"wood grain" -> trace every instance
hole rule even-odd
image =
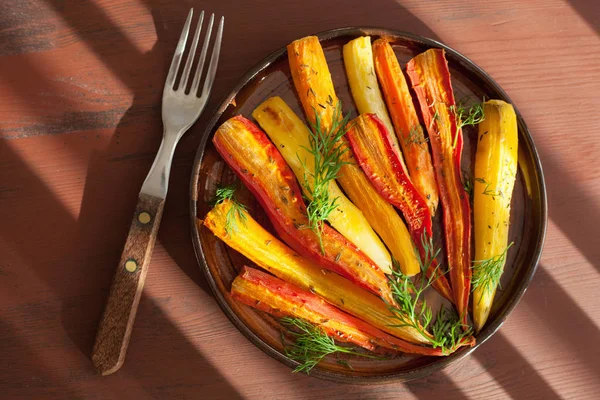
[[[276,2],[269,0],[223,2],[151,0],[5,0],[0,2],[0,321],[0,392],[2,398],[70,399],[87,398],[330,399],[415,399],[596,398],[600,385],[599,348],[594,345],[600,330],[600,262],[597,228],[600,222],[600,145],[595,133],[600,131],[600,120],[595,118],[600,87],[600,10],[594,0],[501,0],[493,2],[443,0],[427,2],[413,0]],[[348,25],[378,26],[409,31],[442,40],[484,68],[508,93],[527,122],[540,151],[548,185],[550,224],[541,266],[524,298],[501,330],[458,366],[413,383],[367,387],[335,384],[296,374],[262,353],[238,333],[213,300],[197,266],[189,236],[188,189],[194,154],[210,113],[248,68],[276,49],[301,36]],[[176,152],[164,214],[125,364],[119,372],[103,378],[94,370],[89,356],[115,268],[119,261],[140,188],[161,140],[160,99],[169,62],[189,6],[227,16],[221,59],[207,114],[183,138]]]
[[[152,255],[163,212],[165,200],[144,193],[140,193],[130,228],[119,263],[114,276],[106,306],[103,313],[92,353],[92,362],[102,375],[108,375],[117,371],[124,363],[138,307]]]

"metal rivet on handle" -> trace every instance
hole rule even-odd
[[[138,221],[143,224],[146,224],[150,222],[151,221],[151,217],[149,213],[145,212],[141,212],[138,216]]]
[[[132,273],[136,271],[138,265],[136,261],[132,259],[129,259],[125,264],[125,268],[127,271]]]

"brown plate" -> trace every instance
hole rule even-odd
[[[250,118],[253,110],[266,99],[276,95],[282,97],[298,115],[303,115],[291,78],[286,49],[282,48],[262,61],[246,75],[222,103],[209,123],[197,152],[191,184],[191,211],[192,237],[198,261],[220,306],[238,329],[257,346],[272,357],[291,367],[298,364],[285,356],[281,340],[280,328],[275,320],[266,314],[233,301],[229,294],[230,286],[242,264],[254,265],[219,240],[207,229],[198,225],[197,221],[203,218],[209,210],[208,201],[213,197],[216,184],[233,180],[233,173],[217,153],[211,141],[217,127],[232,116],[240,114]],[[311,371],[311,375],[331,380],[353,383],[374,383],[390,381],[405,381],[425,376],[466,356],[491,336],[500,326],[522,297],[534,274],[540,258],[546,231],[547,209],[545,186],[539,157],[524,121],[516,109],[519,126],[519,165],[512,203],[510,239],[514,244],[510,251],[502,280],[502,289],[498,291],[491,314],[486,326],[477,336],[477,345],[470,349],[462,349],[447,357],[401,356],[388,360],[376,360],[357,357],[349,359],[353,369],[337,362],[336,357],[328,357]],[[446,50],[456,99],[473,102],[484,97],[503,100],[512,103],[506,94],[484,71],[458,52],[436,41],[406,33],[381,29],[361,28],[342,28],[318,34],[324,49],[337,93],[343,104],[345,113],[357,114],[348,86],[342,58],[342,46],[350,40],[363,35],[370,35],[374,41],[379,36],[389,37],[402,66],[417,54],[431,48],[442,48]],[[473,169],[477,131],[472,126],[464,129],[465,143],[462,168],[469,174]],[[250,205],[252,215],[270,231],[271,225],[259,205],[248,193],[244,193],[245,202]],[[439,212],[433,226],[437,232],[441,232]]]

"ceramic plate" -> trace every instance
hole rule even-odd
[[[219,240],[208,230],[197,223],[209,210],[208,202],[214,195],[216,184],[232,182],[234,174],[217,153],[211,141],[215,131],[221,123],[235,115],[241,114],[248,118],[257,106],[271,96],[281,96],[298,115],[304,115],[296,95],[289,68],[286,49],[282,48],[261,62],[248,73],[222,103],[209,123],[197,152],[191,183],[191,211],[192,237],[198,261],[218,302],[225,313],[242,333],[264,352],[292,368],[298,364],[286,357],[281,340],[280,327],[273,317],[232,300],[229,294],[231,284],[241,266],[253,264]],[[312,376],[338,381],[357,383],[373,383],[391,381],[404,381],[425,376],[466,356],[495,333],[522,297],[534,274],[541,254],[546,229],[547,209],[544,181],[538,154],[525,123],[516,109],[519,129],[519,153],[517,177],[512,202],[510,239],[514,244],[510,251],[501,283],[490,317],[485,327],[476,337],[477,345],[469,349],[464,348],[447,357],[432,357],[403,355],[387,360],[375,360],[358,357],[349,359],[353,369],[336,362],[335,357],[328,357],[310,372]],[[356,37],[368,35],[374,40],[382,36],[389,38],[402,66],[416,55],[430,48],[442,48],[446,50],[455,97],[459,101],[473,102],[483,98],[501,99],[512,104],[505,92],[480,68],[456,51],[436,41],[405,33],[381,29],[343,28],[318,34],[326,56],[338,96],[342,101],[344,112],[358,115],[351,96],[343,65],[342,46]],[[477,135],[477,127],[465,127],[464,132],[463,169],[470,174],[473,169]],[[250,206],[252,215],[264,226],[272,231],[271,225],[259,205],[249,193],[245,192],[242,199]],[[434,221],[434,230],[439,238],[441,231],[441,207]]]

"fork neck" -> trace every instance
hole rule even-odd
[[[149,172],[141,188],[141,192],[158,198],[165,199],[167,192],[171,166],[176,146],[179,139],[179,135],[168,134],[164,130],[162,141],[160,147]]]

